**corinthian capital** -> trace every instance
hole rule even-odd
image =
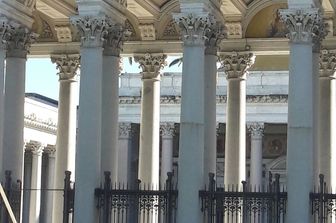
[[[215,23],[213,17],[209,16],[207,13],[199,14],[192,14],[194,13],[186,14],[184,13],[174,14],[174,19],[177,24],[180,28],[182,35],[182,39],[185,45],[204,45],[206,38],[206,33],[211,26]]]
[[[251,136],[261,136],[259,137],[263,136],[264,130],[264,123],[260,123],[254,122],[256,123],[248,123],[247,126],[249,132]]]
[[[26,151],[30,152],[34,155],[40,155],[38,156],[42,155],[43,149],[43,147],[40,142],[35,141],[31,141],[27,143],[26,142],[25,149]]]
[[[12,24],[8,30],[9,34],[9,39],[7,40],[8,46],[8,51],[7,56],[12,57],[19,57],[26,58],[27,54],[31,45],[31,44],[35,42],[38,36],[37,34],[33,33],[27,28],[17,24]]]
[[[162,123],[160,126],[160,133],[162,137],[169,137],[169,138],[174,136],[175,132],[175,128],[174,123],[166,122],[168,123]]]
[[[224,54],[220,55],[220,59],[221,65],[224,69],[226,74],[227,74],[227,79],[246,79],[246,75],[248,71],[249,68],[253,65],[255,58],[255,57],[252,53],[244,52],[240,53],[236,52],[231,52],[233,53]]]
[[[314,31],[320,29],[321,23],[322,18],[318,9],[314,8],[308,8],[306,9],[288,9],[280,10],[280,16],[286,25],[289,30],[289,32],[287,35],[291,42],[298,43],[303,43],[312,42],[315,35]]]
[[[9,31],[10,27],[9,23],[7,19],[3,17],[0,17],[0,49],[7,49],[7,42],[10,38],[10,33]]]
[[[80,56],[77,54],[66,54],[62,55],[52,55],[51,58],[52,63],[56,63],[56,67],[59,71],[58,76],[59,74],[59,81],[76,81],[76,73],[80,65]]]
[[[125,40],[129,37],[131,33],[123,26],[120,24],[112,24],[114,25],[110,25],[107,29],[107,32],[105,37],[104,48],[104,55],[120,56],[120,52],[122,51],[122,46]]]
[[[78,30],[81,37],[81,43],[82,47],[103,47],[104,37],[107,34],[108,20],[109,19],[104,16],[100,17],[95,16],[76,16],[71,18],[71,22]]]
[[[218,46],[223,39],[227,37],[224,25],[223,25],[219,23],[215,23],[207,30],[206,35],[206,39],[205,43],[206,49],[205,53],[208,54],[217,55]]]
[[[53,157],[54,159],[56,152],[56,147],[57,146],[48,144],[45,148],[44,146],[43,152],[49,156],[49,157]]]
[[[319,65],[320,69],[320,77],[323,78],[336,78],[336,50],[331,51],[327,50],[322,50],[320,57]]]
[[[143,79],[150,79],[159,78],[159,73],[162,68],[166,65],[166,60],[167,56],[163,54],[159,53],[160,54],[152,54],[148,53],[146,54],[139,54],[134,56],[135,61],[139,63],[140,64],[139,67],[143,69],[142,70]]]

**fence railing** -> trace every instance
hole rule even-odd
[[[331,190],[328,188],[324,179],[324,175],[320,174],[319,177],[319,187],[317,190],[310,194],[311,203],[313,220],[314,223],[325,223],[336,222],[336,194],[333,194]]]
[[[11,171],[6,170],[8,171],[5,171],[5,176],[4,191],[11,207],[15,217],[18,222],[20,222],[21,199],[22,184],[20,180],[15,181],[14,183],[11,176]],[[11,222],[9,214],[0,196],[0,222],[7,223],[7,222]]]
[[[154,188],[149,185],[142,185],[140,181],[138,181],[135,187],[128,185],[112,185],[110,176],[110,172],[105,172],[105,180],[103,188],[96,188],[95,193],[97,200],[97,206],[100,210],[102,223],[139,223],[137,222],[146,223],[176,223],[177,196],[178,194],[176,188],[172,182],[172,173],[168,173],[168,178],[164,187],[162,188]]]
[[[285,219],[287,199],[287,194],[284,189],[280,190],[279,175],[275,175],[275,181],[271,179],[268,187],[260,189],[259,191],[253,191],[244,180],[242,183],[242,190],[239,189],[239,186],[223,188],[217,188],[214,178],[214,174],[209,174],[209,187],[199,192],[199,194],[201,201],[201,209],[203,213],[203,222],[208,223],[229,223],[233,222],[246,223],[284,223]]]
[[[64,195],[63,210],[63,223],[73,223],[74,221],[74,204],[75,188],[75,184],[70,180],[71,174],[71,172],[69,171],[65,171],[64,188],[64,192],[63,190]]]

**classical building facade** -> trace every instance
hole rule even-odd
[[[55,0],[0,0],[0,134],[1,180],[10,170],[12,179],[18,179],[35,190],[23,190],[22,209],[18,216],[23,222],[62,222],[63,194],[56,191],[63,188],[64,171],[71,171],[71,180],[75,182],[74,222],[90,223],[99,221],[95,191],[102,184],[105,171],[110,171],[112,182],[129,182],[136,179],[154,188],[164,181],[167,172],[175,171],[178,193],[177,223],[203,222],[199,192],[208,181],[208,173],[217,173],[216,181],[218,185],[239,185],[246,180],[255,188],[263,187],[268,171],[282,174],[281,182],[288,188],[286,222],[312,222],[310,195],[318,181],[318,174],[324,174],[327,186],[336,187],[335,126],[334,116],[335,96],[336,42],[335,19],[336,3],[332,0],[245,1],[237,0]],[[48,113],[42,113],[36,117],[25,113],[25,64],[28,56],[49,56],[59,71],[59,95],[57,119],[57,141],[53,144],[51,135],[47,146],[40,140],[25,142],[24,121],[34,123]],[[183,62],[181,73],[161,73],[169,55],[180,55]],[[133,57],[141,69],[140,74],[120,73],[120,60],[122,56]],[[44,196],[46,200],[41,213],[41,171],[48,172],[43,186],[55,192]],[[56,160],[46,168],[40,168],[42,152],[48,153],[49,160]],[[79,86],[79,106],[77,111],[75,95]]]

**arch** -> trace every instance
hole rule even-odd
[[[171,33],[171,36],[170,34],[169,39],[171,39],[175,37],[174,35],[175,33],[178,34],[178,31],[172,22],[173,18],[172,17],[172,13],[181,11],[180,10],[180,6],[179,1],[175,0],[176,1],[167,2],[161,9],[161,14],[159,18],[157,25],[156,23],[157,32],[158,36],[156,37],[159,39],[168,39],[163,37],[165,32]],[[177,40],[179,37],[179,35],[177,35],[176,38]]]
[[[255,1],[251,3],[248,9],[243,22],[242,25],[243,36],[245,37],[246,32],[248,27],[255,16],[261,11],[271,6],[281,5],[285,5],[287,8],[287,1],[285,0],[264,0],[260,1]]]

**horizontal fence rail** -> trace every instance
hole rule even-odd
[[[333,194],[331,190],[329,190],[324,179],[324,175],[320,174],[319,177],[319,182],[320,184],[318,190],[310,194],[311,205],[312,209],[313,222],[316,223],[335,223],[336,221],[336,194]]]
[[[202,190],[199,193],[201,201],[201,209],[203,213],[203,222],[206,223],[284,223],[285,219],[287,199],[287,193],[280,190],[279,175],[275,175],[275,181],[270,181],[269,187],[265,188],[265,191],[250,191],[246,181],[242,182],[242,192],[237,185],[235,188],[216,188],[214,177],[214,174],[210,174],[209,179],[209,185],[208,189]]]
[[[164,187],[157,190],[148,186],[142,186],[139,180],[135,188],[127,185],[115,185],[112,187],[110,175],[110,172],[105,172],[105,180],[103,188],[98,188],[94,191],[97,198],[97,206],[100,210],[102,223],[139,223],[137,222],[146,223],[176,223],[177,196],[178,194],[176,188],[172,183],[172,173],[168,173],[168,178]]]

